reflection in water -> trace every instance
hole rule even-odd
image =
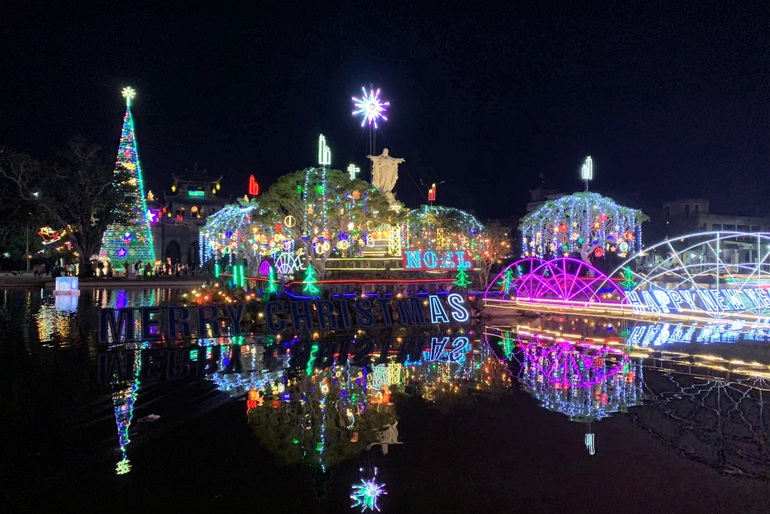
[[[617,348],[565,341],[544,344],[536,337],[524,338],[519,334],[522,364],[519,379],[526,390],[541,402],[544,408],[567,415],[571,421],[585,422],[602,420],[616,412],[626,412],[628,407],[638,405],[641,401],[642,372],[639,359],[630,359],[625,352]]]
[[[98,321],[98,308],[116,308],[154,306],[168,301],[181,292],[171,289],[138,289],[127,290],[101,289],[82,290],[80,295],[60,294],[49,294],[41,288],[39,305],[33,303],[32,290],[19,290],[10,292],[26,295],[26,304],[22,309],[9,304],[9,290],[4,290],[4,308],[11,311],[21,319],[35,319],[37,333],[32,336],[33,342],[51,343],[65,347],[88,339],[96,329],[95,325]],[[25,329],[24,334],[29,334]]]
[[[99,376],[112,384],[116,419],[122,457],[118,473],[130,471],[126,449],[141,379],[143,383],[184,378],[205,378],[229,398],[244,398],[247,417],[256,438],[283,464],[304,464],[322,472],[369,449],[376,449],[386,456],[393,445],[400,445],[396,399],[405,395],[421,398],[443,409],[469,404],[477,394],[501,394],[510,391],[512,377],[506,366],[495,358],[486,344],[461,331],[453,336],[419,337],[389,334],[373,339],[365,334],[346,339],[341,337],[303,341],[295,338],[285,342],[273,336],[202,339],[188,346],[145,345],[135,351],[130,345],[110,349],[100,356]],[[372,467],[361,480],[372,486]]]
[[[607,327],[607,320],[583,320],[589,338],[559,332],[565,327],[574,328],[575,324],[568,318],[550,317],[529,322],[544,328],[518,327],[508,329],[488,328],[484,330],[492,347],[516,370],[523,389],[539,400],[544,408],[565,414],[570,420],[590,423],[583,442],[591,456],[596,452],[596,439],[590,424],[618,412],[628,413],[631,420],[660,441],[681,451],[682,455],[726,473],[770,481],[770,422],[764,412],[765,396],[770,392],[769,353],[764,345],[753,343],[736,345],[745,341],[762,341],[767,339],[767,333],[754,326],[739,327],[734,324],[719,326],[712,324],[690,326],[638,324],[630,330],[627,341],[596,337],[595,327]],[[690,354],[653,347],[671,343],[711,343],[710,351],[719,355],[704,355],[701,345],[688,347],[694,352]]]
[[[142,365],[141,352],[136,350],[133,354],[126,354],[127,358],[123,364],[122,373],[117,371],[113,376],[112,399],[118,435],[118,441],[122,459],[116,464],[116,474],[121,475],[129,473],[131,469],[130,461],[127,456],[127,451],[130,440],[130,429],[134,411],[135,402],[137,398],[140,384],[140,377]]]
[[[378,503],[380,496],[387,494],[384,484],[381,484],[376,481],[377,469],[375,466],[373,475],[370,479],[362,478],[360,482],[352,486],[350,498],[352,499],[351,508],[359,508],[363,513],[367,510],[380,510]],[[359,472],[365,472],[362,467]]]
[[[703,364],[682,354],[663,354],[658,358],[648,360],[649,366],[657,372],[645,375],[646,401],[652,408],[632,412],[632,420],[647,431],[688,457],[710,466],[722,472],[766,480],[770,480],[770,425],[764,410],[765,397],[770,391],[770,380],[762,373],[752,376],[738,375],[723,366],[721,370],[712,364]],[[751,373],[750,369],[743,368],[744,372]]]
[[[552,333],[539,333],[518,327],[515,331],[488,328],[485,332],[490,347],[497,350],[514,367],[518,367],[518,379],[523,389],[539,401],[545,409],[566,415],[573,422],[588,423],[588,430],[584,438],[585,447],[590,455],[594,455],[596,450],[596,439],[591,424],[619,412],[627,412],[629,407],[641,405],[643,376],[641,358],[631,358],[623,347],[556,336]]]

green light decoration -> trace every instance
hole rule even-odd
[[[496,284],[501,285],[501,293],[506,295],[510,291],[511,287],[513,287],[515,279],[512,268],[506,269],[503,279]]]
[[[359,484],[353,484],[350,498],[352,501],[351,508],[360,508],[361,512],[372,510],[380,511],[380,507],[378,503],[380,496],[387,494],[384,484],[378,484],[376,481],[377,468],[375,468],[373,477],[369,480],[362,479]]]
[[[245,287],[245,269],[244,265],[240,264],[232,265],[232,285],[235,287]]]
[[[312,265],[308,264],[305,275],[303,281],[305,284],[303,291],[314,295],[318,294],[320,290],[316,285],[316,276],[315,271]]]
[[[124,196],[124,204],[116,209],[124,218],[121,223],[116,222],[109,225],[103,236],[99,257],[106,257],[113,261],[118,260],[134,263],[140,261],[147,263],[155,263],[154,245],[149,223],[142,175],[135,135],[134,123],[130,107],[136,91],[127,86],[122,92],[127,104],[115,167],[115,185]]]
[[[513,353],[515,347],[515,343],[512,337],[510,332],[504,332],[503,337],[503,345],[504,353],[507,358],[510,358]]]
[[[317,344],[313,344],[311,348],[310,356],[309,356],[307,365],[306,370],[307,375],[311,375],[313,370],[315,360],[319,347]]]
[[[122,460],[117,463],[116,468],[116,474],[121,475],[128,474],[131,470],[131,466],[130,461],[124,454]]]
[[[633,277],[633,273],[629,267],[625,267],[623,273],[622,272],[623,281],[620,282],[620,286],[624,288],[627,292],[631,290],[637,285]]]
[[[269,266],[269,271],[267,283],[265,290],[265,294],[268,295],[276,294],[279,290],[278,286],[278,282],[276,278],[274,265]]]
[[[214,265],[214,276],[215,278],[219,278],[221,270],[220,267],[220,265],[217,261]]]
[[[465,267],[459,269],[455,278],[453,284],[458,286],[462,288],[466,288],[473,283],[469,278]]]

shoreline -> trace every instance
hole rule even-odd
[[[192,277],[160,277],[128,279],[118,277],[109,279],[99,278],[79,278],[79,289],[108,288],[128,288],[132,287],[141,288],[166,287],[172,288],[177,287],[182,288],[205,283],[208,279],[206,275]],[[55,289],[55,279],[49,276],[37,277],[31,274],[12,275],[3,273],[0,277],[0,288],[25,287],[38,287],[51,290]]]

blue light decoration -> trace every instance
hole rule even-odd
[[[103,236],[100,252],[101,257],[110,258],[114,256],[136,262],[155,263],[155,257],[153,241],[148,216],[142,175],[135,136],[134,122],[130,108],[132,100],[136,94],[134,88],[126,87],[122,92],[127,104],[115,167],[115,186],[123,196],[124,202],[115,211],[122,220],[109,225]]]
[[[362,120],[361,127],[365,126],[366,124],[373,125],[375,129],[378,128],[377,121],[381,119],[387,121],[387,117],[385,115],[390,104],[388,101],[383,101],[380,97],[380,89],[375,90],[371,88],[368,93],[364,87],[362,87],[362,98],[352,97],[355,109],[352,113],[355,116],[361,116]]]
[[[380,511],[380,507],[378,501],[382,495],[387,494],[384,484],[380,484],[376,482],[377,467],[374,467],[374,475],[370,480],[361,479],[360,483],[353,485],[350,497],[352,501],[351,508],[360,508],[361,512],[372,510]],[[362,467],[359,471],[363,471]]]

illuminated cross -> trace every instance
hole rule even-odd
[[[327,146],[325,137],[322,133],[319,137],[319,148],[318,159],[319,165],[324,166],[329,166],[331,163],[331,149]]]
[[[587,156],[581,168],[581,177],[586,183],[586,191],[588,191],[588,182],[593,179],[593,167],[592,160],[591,156]]]
[[[122,96],[126,99],[127,107],[131,107],[131,100],[136,96],[136,92],[132,87],[128,86],[122,89]]]
[[[361,170],[359,167],[353,164],[350,164],[347,168],[351,180],[355,180],[357,174],[359,174]]]

